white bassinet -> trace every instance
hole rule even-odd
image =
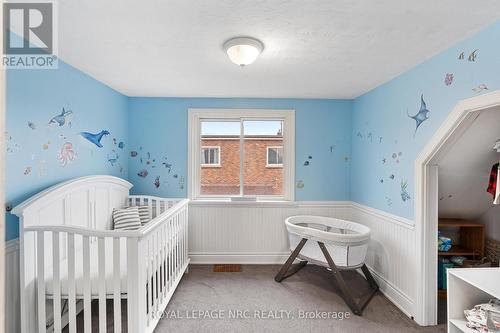
[[[317,216],[293,216],[286,219],[285,222],[289,237],[291,254],[276,276],[275,281],[280,282],[296,273],[309,262],[329,268],[341,292],[341,296],[354,313],[360,316],[364,308],[379,289],[377,284],[367,267],[364,263],[370,237],[370,229],[364,225],[339,219]],[[340,270],[351,270],[359,268],[363,272],[370,287],[371,291],[359,298],[348,287],[346,281],[342,275]],[[297,258],[302,259],[300,263],[292,265]]]
[[[315,242],[307,242],[298,255],[299,258],[325,266],[329,266],[317,242],[323,242],[337,267],[343,269],[347,268],[349,269],[361,267],[364,263],[370,235],[370,229],[363,225],[356,223],[339,219],[317,216],[293,216],[286,219],[285,223],[289,234],[290,250],[293,251],[304,237]]]

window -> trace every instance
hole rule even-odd
[[[189,109],[189,195],[191,199],[216,198],[222,199],[227,198],[235,199],[246,197],[261,199],[270,199],[293,200],[294,186],[294,127],[294,110],[261,110],[229,109],[225,110],[211,109]]]
[[[218,147],[202,147],[201,152],[201,162],[202,166],[220,166],[220,147],[216,146]]]
[[[283,147],[267,147],[267,167],[282,167],[283,165]]]

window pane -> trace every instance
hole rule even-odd
[[[244,180],[243,195],[283,195],[283,168],[276,165],[280,162],[279,152],[275,149],[269,149],[270,164],[268,166],[268,147],[281,147],[283,144],[283,121],[279,120],[252,120],[243,122],[244,134]]]
[[[240,195],[240,120],[235,121],[201,121],[201,141],[200,146],[202,147],[201,174],[200,195]]]

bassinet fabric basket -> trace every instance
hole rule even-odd
[[[288,231],[291,251],[295,249],[301,240],[304,238],[314,241],[306,243],[297,257],[325,266],[329,266],[321,250],[317,245],[316,242],[323,242],[338,268],[349,269],[360,267],[364,264],[370,235],[370,229],[363,225],[349,221],[333,218],[317,216],[293,216],[286,219],[285,223]]]

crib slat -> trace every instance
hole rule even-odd
[[[148,199],[148,216],[149,220],[152,220],[153,216],[153,211],[152,207],[153,207],[152,203],[152,199]]]
[[[152,275],[151,254],[151,238],[148,238],[147,243],[147,307],[148,311],[147,316],[147,324],[149,325],[151,318],[152,310],[151,312],[152,296],[152,283],[151,279]]]
[[[152,236],[152,251],[153,249],[152,258],[152,266],[153,270],[152,283],[152,299],[153,303],[152,308],[152,313],[153,319],[156,314],[155,313],[157,309],[157,255],[157,233],[155,232]]]
[[[53,264],[53,301],[54,323],[54,332],[61,332],[61,300],[60,277],[60,251],[59,232],[52,232],[52,236]]]
[[[106,333],[107,322],[106,313],[106,292],[105,257],[105,238],[99,236],[98,241],[98,268],[99,284],[98,288],[99,308],[99,333]]]
[[[168,224],[168,243],[169,241],[168,248],[168,287],[169,293],[172,286],[172,281],[173,261],[173,256],[172,249],[173,251],[172,240],[173,235],[172,228],[172,218],[169,218]]]
[[[161,206],[160,208],[161,202],[158,200],[156,200],[155,203],[156,203],[155,208],[156,217],[160,215],[161,214],[160,211]]]
[[[164,300],[166,296],[166,253],[165,249],[166,245],[166,226],[162,224],[162,231],[161,235],[162,235],[161,256],[162,274],[162,278],[161,282],[162,286],[162,300]]]
[[[45,255],[44,250],[44,232],[40,230],[37,234],[37,288],[38,318],[38,329],[39,333],[46,333],[46,313],[45,304],[46,300],[45,295],[45,275],[44,271],[45,265],[44,259]]]
[[[120,249],[120,238],[116,236],[113,240],[113,273],[114,295],[114,307],[113,305],[114,313],[114,333],[120,333],[121,331],[121,281],[120,262],[120,255],[121,257]]]
[[[75,280],[75,236],[73,233],[69,233],[67,238],[68,252],[67,256],[68,268],[68,311],[69,329],[70,333],[76,333],[76,303]]]
[[[82,254],[83,262],[83,291],[84,313],[84,333],[91,333],[92,326],[91,319],[91,289],[90,266],[90,238],[87,236],[83,236],[83,250]]]

